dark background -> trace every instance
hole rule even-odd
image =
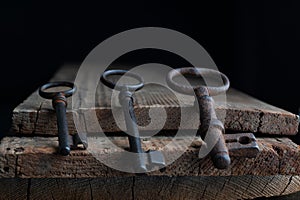
[[[144,3],[137,1],[104,1],[99,4],[87,4],[62,3],[55,5],[41,5],[26,2],[3,4],[0,9],[1,79],[0,78],[1,131],[7,131],[12,109],[41,85],[47,81],[62,64],[70,62],[81,62],[93,48],[105,39],[117,33],[133,28],[148,26],[155,26],[173,29],[181,32],[191,37],[200,43],[208,52],[217,64],[218,68],[230,78],[232,87],[239,89],[273,105],[286,109],[294,113],[298,112],[299,100],[298,89],[298,78],[300,37],[299,12],[300,5],[299,1],[224,1],[199,1],[194,3],[186,1],[180,3],[176,1],[148,1]],[[176,56],[167,52],[153,51],[138,51],[124,57],[123,61],[140,63],[155,62],[161,62],[173,67],[179,67],[186,63]]]

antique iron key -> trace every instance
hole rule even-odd
[[[128,134],[128,138],[131,152],[137,153],[137,167],[139,171],[146,172],[147,170],[146,164],[145,162],[146,158],[144,158],[143,149],[142,150],[140,135],[137,127],[136,118],[134,111],[133,103],[133,92],[138,90],[142,88],[144,84],[143,78],[136,74],[125,70],[111,70],[103,72],[101,78],[102,83],[110,88],[120,91],[119,96],[119,101],[122,107],[125,119],[125,122]],[[133,78],[139,81],[139,83],[134,85],[116,84],[109,80],[108,77],[115,75],[125,75]]]
[[[225,143],[224,135],[224,128],[223,123],[219,120],[217,118],[214,106],[214,101],[211,97],[227,91],[229,87],[229,81],[227,77],[223,74],[217,71],[211,69],[203,68],[197,68],[191,67],[189,68],[181,68],[172,70],[168,73],[167,78],[167,84],[174,90],[181,93],[189,95],[196,95],[198,102],[200,114],[200,127],[199,131],[202,138],[204,138],[208,134],[212,134],[216,135],[216,142],[210,153],[213,162],[215,167],[219,169],[224,169],[230,166],[230,160],[229,153]],[[173,80],[175,77],[180,75],[188,75],[197,77],[206,76],[221,76],[224,82],[224,85],[219,87],[205,86],[200,85],[196,86],[192,86],[182,85],[178,83]]]
[[[76,87],[73,83],[67,82],[51,82],[44,85],[39,88],[39,95],[44,98],[48,99],[52,99],[52,105],[56,112],[57,122],[58,132],[59,148],[59,152],[60,154],[65,156],[69,154],[71,149],[70,146],[68,139],[69,135],[68,130],[68,126],[67,122],[66,113],[67,102],[66,98],[71,96],[75,93],[76,89]],[[46,90],[50,88],[54,88],[55,87],[67,87],[71,88],[65,91],[53,92],[46,92]],[[77,142],[78,139],[75,135],[76,145],[80,142]]]

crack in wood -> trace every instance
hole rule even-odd
[[[265,189],[266,190],[268,185],[273,182],[273,181],[276,177],[277,176],[273,176],[271,180],[265,184],[261,191],[261,193],[265,193]]]
[[[27,200],[30,200],[30,196],[31,192],[30,193],[31,187],[31,179],[28,179],[27,192],[27,196],[26,194]]]
[[[231,181],[232,176],[228,176],[230,177],[226,178],[226,182],[225,180],[224,183],[219,191],[218,193],[217,191],[215,198],[219,195],[220,192],[221,194],[227,184]]]
[[[53,197],[53,192],[51,190],[51,199],[54,200],[55,200],[54,195]]]
[[[1,199],[5,199],[9,200],[14,199],[89,199],[150,199],[148,200],[157,199],[201,199],[201,193],[203,198],[208,200],[239,199],[251,199],[261,197],[265,197],[285,195],[299,191],[299,176],[280,176],[268,176],[242,176],[230,178],[225,176],[215,177],[160,177],[153,176],[149,177],[137,177],[133,186],[133,177],[128,177],[124,179],[112,178],[98,178],[92,179],[88,178],[80,179],[1,179],[0,186]],[[249,179],[253,180],[249,187],[245,185]],[[262,191],[261,189],[266,181],[269,185]],[[282,186],[278,185],[283,182],[287,185]],[[91,187],[93,190],[93,197],[91,197]],[[134,198],[132,195],[132,188],[134,188]],[[226,185],[220,189],[219,185]]]
[[[18,175],[18,165],[19,167],[18,162],[19,157],[16,153],[15,156],[16,154],[15,165],[15,173],[14,173],[16,178],[17,176],[18,178],[19,173]]]
[[[90,196],[91,200],[95,199],[94,198],[93,195],[93,191],[91,181],[91,179],[88,180],[89,184],[90,192]]]
[[[203,198],[207,189],[208,185],[206,182],[205,187],[200,198],[198,199],[205,199]]]
[[[279,196],[283,195],[291,183],[293,178],[293,176],[290,176],[289,180],[287,184],[283,190],[280,194]]]
[[[44,103],[44,102],[43,100],[40,104],[40,105],[37,110],[36,113],[36,118],[34,123],[33,126],[32,134],[34,134],[36,131],[36,129],[38,122],[40,112]]]
[[[259,122],[257,127],[256,128],[257,131],[260,132],[261,132],[261,127],[263,126],[263,122],[264,112],[260,112],[259,115]]]
[[[250,178],[249,184],[246,186],[246,191],[248,191],[252,184],[253,180],[253,175],[249,176]]]
[[[136,179],[134,175],[132,178],[132,183],[131,190],[132,200],[135,200],[135,183]]]

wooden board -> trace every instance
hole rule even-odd
[[[7,200],[21,200],[28,199],[28,185],[29,187],[28,180],[30,179],[26,179],[14,178],[15,179],[9,178],[1,178],[0,181],[0,195],[1,193],[0,199]]]
[[[287,195],[300,190],[300,176],[279,175],[273,176],[258,176],[250,175],[248,176],[226,177],[170,177],[164,176],[138,177],[110,178],[92,178],[70,179],[55,179],[51,178],[45,179],[0,179],[0,187],[1,199],[10,200],[37,199],[43,199],[62,200],[68,199],[72,200],[77,199],[91,200],[114,199],[143,199],[147,200],[160,199],[172,200],[181,199],[192,199],[221,200],[252,199],[260,197],[282,196],[275,199],[299,199],[299,194]]]
[[[118,171],[108,167],[95,158],[105,158],[109,156],[110,160],[114,161],[111,155],[116,155],[116,161],[120,149],[110,148],[105,140],[101,138],[95,138],[89,137],[89,149],[93,151],[93,155],[89,152],[85,150],[75,150],[71,152],[70,156],[61,156],[56,154],[58,142],[56,138],[50,137],[45,138],[41,137],[25,137],[21,138],[15,137],[7,137],[2,140],[0,147],[0,177],[13,178],[11,177],[32,178],[74,178],[107,177],[124,177],[133,176],[133,174]],[[199,146],[192,145],[187,150],[179,144],[184,140],[179,138],[177,145],[171,146],[168,150],[168,156],[172,156],[179,151],[184,151],[183,155],[174,162],[167,166],[165,171],[157,171],[149,172],[148,175],[163,176],[229,176],[252,175],[266,176],[275,175],[300,175],[300,147],[287,138],[259,138],[258,143],[261,151],[256,158],[232,157],[232,164],[227,170],[219,170],[214,167],[209,157],[202,159],[198,159]],[[158,138],[155,137],[150,140],[143,141],[143,146],[144,150],[159,149],[169,143],[171,139],[166,137]],[[123,138],[114,138],[113,142],[124,149],[128,146],[127,140]]]
[[[257,132],[269,134],[286,135],[293,135],[297,133],[298,127],[298,116],[260,101],[236,90],[230,89],[227,94],[227,106],[217,103],[216,108],[219,118],[226,110],[225,128],[237,131],[242,131]],[[157,129],[156,125],[150,126],[148,124],[151,119],[148,114],[150,108],[165,109],[167,114],[167,120],[163,127],[166,130],[173,130],[177,128],[180,123],[181,115],[181,111],[178,103],[179,99],[168,89],[159,85],[149,84],[135,94],[135,110],[141,130],[150,130]],[[52,108],[51,101],[43,99],[35,92],[13,111],[12,131],[21,134],[32,134],[55,135],[57,131],[55,114]],[[87,112],[95,110],[103,131],[108,132],[112,132],[121,131],[115,122],[111,110],[111,100],[110,98],[112,91],[100,83],[96,93],[96,105],[92,108],[88,108]],[[73,66],[65,66],[56,74],[52,80],[74,81],[76,76],[77,68]],[[194,97],[188,96],[183,96],[185,104],[182,108],[183,112],[191,116],[197,116],[197,110],[194,109]],[[199,121],[196,117],[190,117],[181,128],[188,129],[198,129]],[[76,132],[71,107],[68,107],[67,115],[69,122],[69,129],[70,133]],[[81,103],[91,99],[91,94],[82,94]],[[85,81],[89,82],[89,75],[88,73]],[[69,105],[71,105],[71,98],[68,98]],[[157,121],[163,121],[158,117]]]

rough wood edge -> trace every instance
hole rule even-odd
[[[225,128],[237,131],[241,131],[258,132],[267,134],[288,135],[293,135],[297,133],[298,129],[298,116],[294,114],[263,102],[248,95],[231,88],[227,93],[227,106],[216,104],[218,117],[222,118],[225,109],[227,113],[225,120]],[[31,96],[13,110],[12,132],[23,134],[35,134],[56,135],[57,130],[56,125],[55,115],[52,108],[51,101],[42,99],[35,91]],[[179,99],[171,97],[173,93],[169,91],[165,95],[166,89],[156,86],[152,88],[151,84],[136,93],[136,97],[137,107],[136,105],[137,118],[142,126],[149,122],[148,112],[150,107],[148,104],[154,103],[154,107],[166,108],[169,119],[164,127],[167,130],[174,129],[180,122],[180,108],[177,101],[184,100],[186,107],[186,111],[193,110],[194,97],[183,95]],[[115,132],[121,129],[114,123],[114,119],[110,111],[110,99],[106,96],[110,96],[111,90],[99,83],[99,87],[96,92],[96,96],[101,98],[96,102],[95,109],[101,123],[103,130],[107,132]],[[76,65],[66,65],[59,70],[50,81],[74,81],[78,68]],[[71,133],[76,132],[72,114],[69,105],[69,129]],[[199,122],[192,118],[188,126],[189,130],[193,128],[198,129]],[[82,92],[81,96],[83,102],[89,101],[92,95],[87,92]],[[150,130],[154,127],[146,126],[143,130]],[[68,98],[68,104],[71,105],[71,98]],[[149,92],[150,92],[149,98],[144,98]],[[79,107],[84,107],[81,101]]]
[[[298,115],[286,115],[275,113],[266,113],[259,111],[243,111],[239,109],[226,108],[226,116],[224,125],[226,129],[236,131],[247,131],[256,133],[257,132],[266,134],[285,135],[293,135],[297,134],[298,128]],[[28,135],[32,134],[51,135],[57,135],[56,117],[55,112],[51,109],[41,109],[33,111],[27,110],[18,110],[14,109],[11,130],[11,132]],[[99,122],[103,131],[108,132],[116,132],[126,129],[122,126],[120,127],[116,124],[114,116],[109,108],[97,108],[88,110],[82,109],[78,111],[67,110],[68,126],[71,134],[76,133],[76,128],[74,123],[73,112],[83,113],[84,112],[96,113]],[[163,130],[173,130],[180,125],[181,111],[179,107],[173,106],[167,107],[166,105],[164,108],[167,114],[167,119],[162,118],[155,120],[166,121],[165,125],[163,126]],[[141,131],[149,131],[157,129],[154,122],[150,127],[148,123],[152,121],[148,114],[151,107],[147,106],[135,107],[135,111],[138,122]],[[198,129],[199,122],[196,117],[190,117],[190,120],[186,123],[181,125],[183,129]],[[192,107],[183,107],[183,113],[189,114],[192,116],[198,116],[192,114],[196,112]],[[225,111],[221,108],[216,109],[217,114]]]
[[[119,150],[109,147],[107,142],[102,139],[88,138],[89,142],[89,151],[93,150],[93,155],[89,152],[85,150],[76,150],[72,151],[70,156],[60,156],[56,154],[56,151],[58,143],[56,138],[28,137],[21,138],[11,137],[7,137],[2,140],[0,147],[0,177],[45,178],[74,178],[107,177],[122,177],[133,176],[133,174],[118,171],[108,167],[96,159],[97,155],[100,159],[107,158],[110,162],[115,162],[120,154]],[[169,156],[165,158],[169,160],[177,153],[182,151],[183,154],[174,162],[166,167],[165,171],[155,171],[148,173],[148,175],[169,176],[227,176],[250,175],[260,175],[264,176],[281,174],[282,175],[296,175],[300,174],[300,148],[288,138],[259,138],[258,141],[261,151],[256,158],[232,157],[232,163],[229,169],[223,170],[219,170],[214,167],[209,157],[198,159],[199,146],[193,145],[186,150],[184,144],[184,140],[180,139],[166,151]],[[170,138],[163,137],[149,140],[143,142],[143,146],[145,150],[153,149],[154,150],[160,149],[170,142]],[[127,139],[114,139],[113,141],[122,148],[128,147]],[[114,155],[110,152],[116,152]]]
[[[71,179],[52,178],[42,179],[0,179],[0,187],[1,199],[11,200],[20,199],[53,199],[57,200],[64,199],[84,199],[89,200],[112,199],[147,199],[151,200],[156,199],[194,199],[221,200],[252,199],[262,197],[283,196],[300,191],[300,176],[277,175],[275,176],[251,176],[219,177],[171,177],[163,176],[110,178],[93,178]],[[293,194],[295,200],[297,195]]]

